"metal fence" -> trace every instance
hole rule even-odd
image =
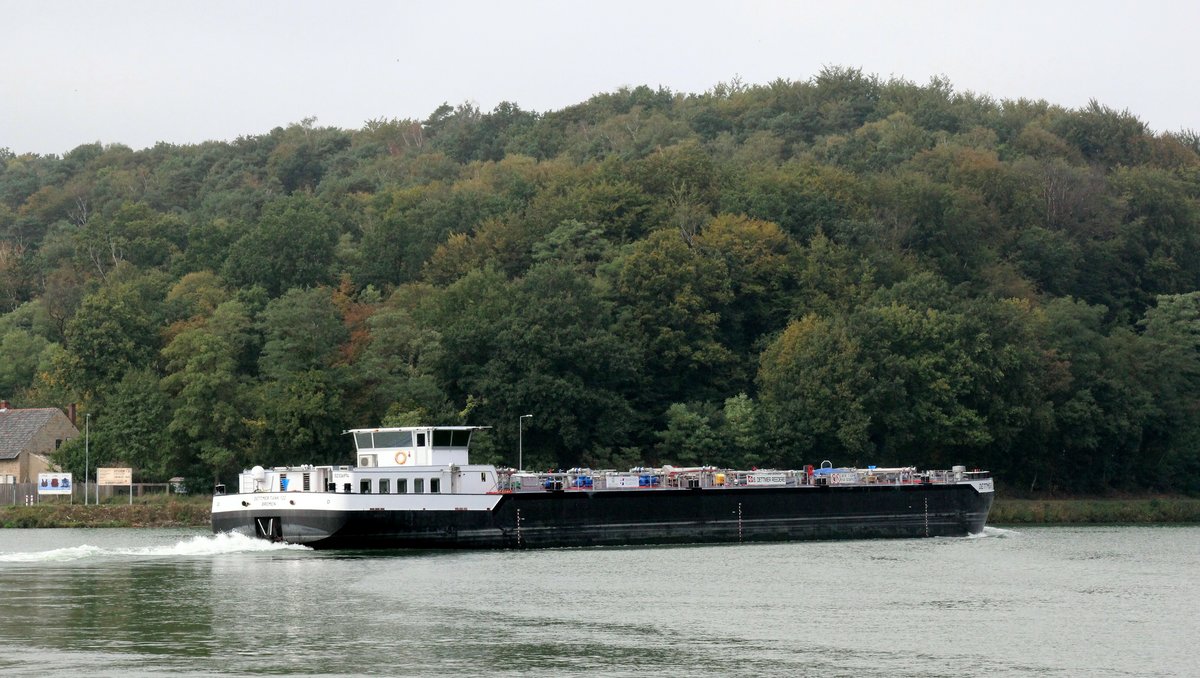
[[[9,506],[32,505],[43,503],[83,504],[85,489],[87,493],[87,503],[103,503],[128,501],[132,493],[134,499],[145,496],[167,494],[173,491],[170,483],[136,483],[132,485],[98,485],[94,483],[78,483],[72,489],[72,495],[39,495],[37,491],[37,483],[0,483],[0,506]]]

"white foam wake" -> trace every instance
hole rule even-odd
[[[32,563],[37,562],[65,562],[92,557],[103,553],[104,549],[95,546],[84,545],[75,547],[56,549],[50,551],[0,554],[0,562]]]
[[[44,551],[0,554],[0,562],[27,563],[48,562],[67,562],[93,558],[119,557],[152,558],[179,556],[205,556],[252,552],[291,550],[309,550],[308,547],[268,541],[234,533],[196,536],[167,546],[158,546],[123,548],[106,548],[90,545],[83,545]]]
[[[1013,530],[1004,529],[985,525],[982,533],[968,535],[968,538],[974,539],[989,538],[1008,538],[1020,536],[1020,532]]]

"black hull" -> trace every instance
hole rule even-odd
[[[482,549],[654,544],[960,536],[982,532],[993,498],[992,492],[980,493],[968,484],[926,485],[589,492],[573,491],[503,494],[492,511],[396,511],[266,510],[213,513],[214,532],[230,531],[270,538],[262,526],[273,525],[276,538],[317,548],[357,549],[392,548]]]

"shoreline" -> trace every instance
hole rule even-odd
[[[30,506],[0,506],[0,529],[17,528],[75,528],[134,527],[165,528],[210,526],[211,501],[206,497],[127,504],[107,503],[87,505],[46,503]]]
[[[1200,498],[1171,496],[1165,497],[1151,497],[1110,499],[1104,498],[1025,499],[996,498],[987,521],[989,525],[1063,525],[1086,524],[1135,525],[1148,524],[1185,524],[1200,523]]]
[[[1087,524],[1131,525],[1154,524],[1200,524],[1200,498],[1182,497],[1143,497],[1112,499],[1080,498],[1048,499],[1022,499],[996,498],[989,516],[988,525],[1064,525]],[[206,497],[190,497],[131,504],[70,505],[48,503],[32,506],[0,506],[0,529],[51,528],[147,527],[151,528],[208,527],[211,523],[211,501]]]

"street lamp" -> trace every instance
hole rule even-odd
[[[88,477],[90,458],[90,413],[85,413],[85,475],[84,473],[85,506],[88,505]]]
[[[518,470],[523,470],[523,420],[527,418],[532,418],[532,414],[526,414],[520,416],[518,420],[519,432],[519,447]]]

